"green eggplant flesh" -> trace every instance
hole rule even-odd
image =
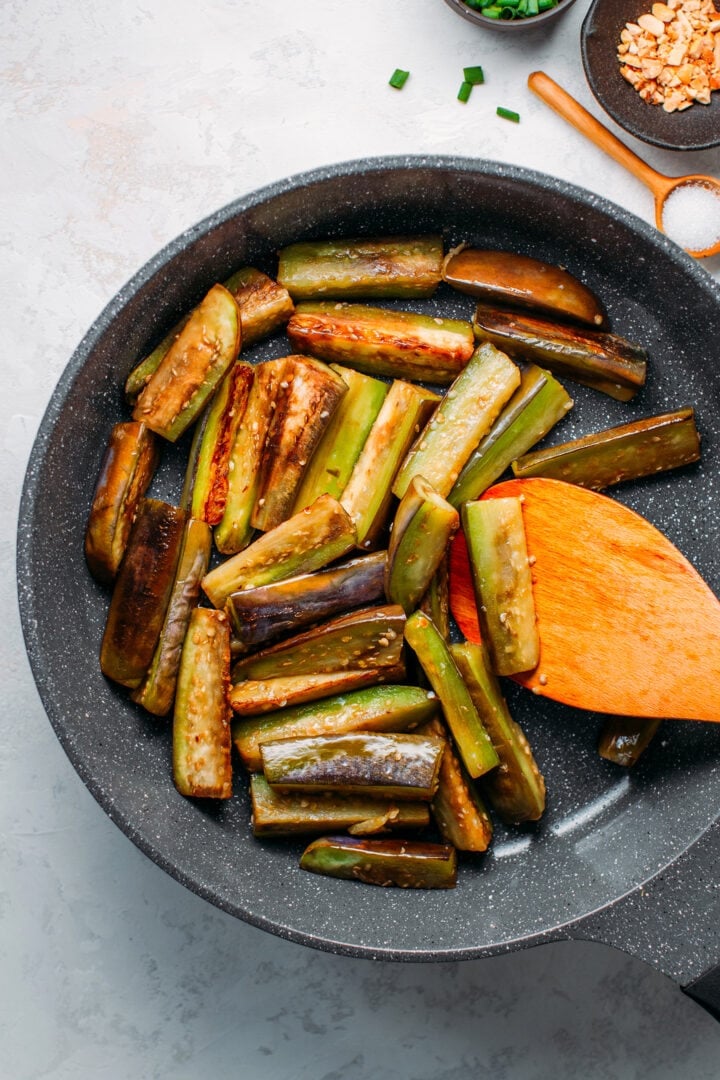
[[[159,716],[166,716],[172,708],[183,645],[192,610],[197,606],[200,593],[200,582],[207,570],[212,549],[212,533],[207,522],[191,518],[186,523],[182,546],[173,587],[164,622],[152,662],[143,682],[130,696],[149,713]]]
[[[440,399],[434,393],[400,380],[395,380],[386,396],[341,497],[341,502],[356,525],[358,546],[369,549],[378,542],[389,520],[393,499],[392,488],[395,477],[402,461]]]
[[[513,824],[539,820],[545,809],[545,784],[526,737],[521,728],[510,714],[498,681],[492,670],[485,646],[467,642],[451,645],[451,653],[467,685],[474,703],[491,738],[500,761],[500,767],[485,775],[480,782],[482,793],[504,823]]]
[[[205,608],[195,608],[191,615],[181,657],[173,721],[173,778],[176,786],[181,795],[203,798],[229,799],[232,794],[230,711],[229,703],[230,625],[225,613]]]
[[[202,587],[211,603],[219,609],[223,609],[231,594],[242,589],[254,588],[320,569],[351,551],[356,545],[357,533],[354,525],[344,508],[328,494],[317,499],[313,504],[261,536],[244,549],[220,564],[203,579]]]
[[[293,348],[325,361],[357,369],[369,375],[446,385],[450,384],[464,367],[474,350],[473,331],[469,323],[458,320],[360,305],[361,304],[325,303],[300,303],[288,325],[287,332]]]
[[[295,503],[295,513],[309,505],[322,494],[326,493],[340,499],[389,390],[388,384],[349,368],[333,365],[333,369],[347,385],[347,390],[333,413],[304,475]]]
[[[406,614],[411,614],[421,601],[445,556],[449,543],[459,526],[460,520],[457,510],[444,499],[420,476],[415,476],[401,499],[393,522],[387,559],[385,592],[389,600],[402,606]]]
[[[400,605],[383,605],[361,609],[342,615],[237,661],[233,670],[233,679],[265,679],[286,675],[320,674],[343,670],[370,668],[395,667],[401,662],[405,621],[405,615]]]
[[[531,670],[537,666],[540,646],[521,500],[517,498],[500,498],[463,504],[462,517],[483,640],[488,643],[495,670],[499,675],[510,675]]]
[[[549,373],[530,363],[522,370],[520,385],[488,433],[469,457],[447,498],[450,503],[459,508],[463,503],[477,499],[509,468],[513,461],[542,439],[566,414],[574,405],[565,388]]]
[[[401,467],[393,485],[393,493],[401,499],[411,480],[419,475],[444,498],[450,493],[464,465],[481,440],[489,431],[502,409],[520,385],[521,377],[518,367],[502,352],[488,342],[479,346],[440,402]]]
[[[103,459],[92,502],[85,533],[85,556],[90,571],[97,580],[107,584],[115,579],[123,557],[140,502],[152,480],[158,461],[157,439],[145,425],[134,421],[117,423],[112,429]]]
[[[197,417],[231,365],[235,362],[240,348],[240,317],[236,301],[222,285],[215,285],[191,314],[137,398],[132,418],[145,423],[149,428],[174,443]]]
[[[405,629],[406,640],[415,654],[442,707],[445,719],[466,770],[473,780],[499,765],[499,759],[446,642],[432,622],[423,612],[417,611],[408,618]]]

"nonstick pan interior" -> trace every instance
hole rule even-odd
[[[432,893],[370,888],[302,873],[296,866],[302,842],[258,843],[251,837],[245,779],[237,775],[234,798],[219,808],[183,799],[173,788],[170,765],[170,725],[145,715],[101,676],[96,660],[109,597],[85,570],[82,535],[102,452],[112,424],[128,415],[121,387],[132,365],[210,285],[246,263],[274,272],[277,248],[293,240],[323,236],[443,232],[447,248],[461,242],[522,252],[568,267],[603,299],[615,331],[648,347],[651,359],[649,384],[631,404],[568,383],[576,407],[563,423],[562,440],[640,416],[692,404],[703,439],[703,464],[617,489],[614,495],[653,521],[691,560],[716,592],[720,591],[718,442],[720,383],[716,355],[720,331],[720,290],[692,260],[648,226],[597,197],[535,173],[482,161],[410,158],[345,164],[289,180],[234,203],[177,239],[138,274],[103,312],[73,357],[52,399],[33,450],[22,504],[18,554],[19,590],[25,635],[35,678],[51,721],[75,768],[107,813],[142,850],[179,880],[223,909],[256,925],[306,944],[358,955],[424,960],[482,955],[542,940],[637,888],[678,857],[718,818],[720,725],[667,721],[641,763],[630,773],[600,760],[595,749],[601,718],[543,701],[511,684],[508,688],[511,709],[526,731],[548,783],[548,811],[541,824],[521,829],[498,828],[490,854],[462,861],[458,889]],[[167,452],[151,493],[174,500],[179,496],[187,444]],[[433,300],[410,306],[434,313],[470,318],[474,302],[443,287]],[[254,361],[290,351],[280,336],[252,351]]]

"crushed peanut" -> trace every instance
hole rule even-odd
[[[649,104],[662,105],[665,112],[683,111],[695,103],[710,105],[712,92],[720,88],[720,11],[716,10],[713,0],[669,0],[654,3],[650,12],[641,15],[636,22],[627,22],[621,33],[617,53],[621,74]]]

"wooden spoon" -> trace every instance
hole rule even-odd
[[[664,232],[663,222],[665,205],[670,194],[678,188],[688,186],[711,190],[720,199],[720,181],[707,174],[690,174],[678,177],[669,177],[652,168],[619,140],[558,84],[542,71],[535,71],[528,78],[528,86],[555,111],[606,153],[612,157],[649,188],[654,195],[656,225],[659,231]],[[713,237],[712,242],[701,249],[686,249],[693,257],[702,258],[720,253],[720,241]]]
[[[720,721],[720,601],[681,553],[657,529],[639,515],[609,497],[551,478],[506,481],[490,489],[482,498],[522,496],[529,555],[533,560],[533,585],[541,647],[539,665],[531,672],[514,677],[537,694],[583,709],[620,715]],[[468,640],[480,640],[476,607],[464,537],[459,533],[450,551],[450,606],[456,621]]]

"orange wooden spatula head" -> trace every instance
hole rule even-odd
[[[644,518],[609,497],[554,479],[509,480],[490,489],[482,498],[522,496],[541,648],[538,668],[514,678],[534,692],[578,708],[620,715],[720,721],[720,601],[678,549]],[[450,606],[456,622],[468,640],[479,640],[477,614],[464,537],[459,533],[450,552]]]

